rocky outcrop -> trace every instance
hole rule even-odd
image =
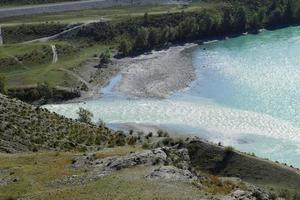
[[[255,188],[255,189],[251,191],[247,191],[241,190],[239,189],[234,191],[229,195],[221,199],[224,200],[268,200],[270,199],[268,195],[264,192],[257,188]]]
[[[156,169],[155,169],[148,175],[145,177],[151,180],[158,180],[173,181],[192,182],[195,180],[197,180],[197,177],[195,176],[188,170],[179,169],[179,168],[172,166],[162,166]]]
[[[174,167],[169,166],[167,167],[162,167],[157,169],[152,172],[147,176],[149,179],[153,179],[161,177],[161,179],[178,180],[187,181],[191,181],[195,178],[190,171],[188,171],[189,162],[189,158],[188,154],[187,149],[180,149],[168,147],[164,147],[151,150],[147,150],[140,152],[136,153],[132,153],[128,155],[124,156],[116,156],[104,158],[97,159],[94,154],[79,156],[73,159],[71,166],[74,169],[83,169],[89,173],[78,176],[77,175],[73,176],[66,177],[62,179],[54,181],[50,185],[54,186],[70,184],[71,185],[76,185],[85,183],[96,180],[104,176],[109,175],[115,171],[123,169],[141,165],[148,166],[156,166],[173,165]]]
[[[229,194],[224,196],[207,194],[207,199],[222,200],[266,200],[270,199],[267,193],[253,185],[243,182],[240,178],[230,177],[214,177],[214,182],[210,176],[195,172],[196,171],[191,165],[188,149],[175,145],[172,147],[162,147],[150,150],[146,150],[141,152],[133,153],[123,156],[115,156],[103,158],[97,158],[96,154],[85,155],[76,157],[71,164],[71,168],[85,171],[86,173],[79,175],[73,175],[54,181],[49,185],[53,187],[59,187],[63,185],[80,185],[95,181],[105,176],[109,176],[116,171],[137,166],[144,166],[146,169],[143,176],[147,181],[161,181],[174,184],[180,182],[186,183],[196,187],[200,190],[207,191],[212,188],[226,186],[229,182],[232,187],[232,192]]]

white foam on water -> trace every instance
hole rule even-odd
[[[94,121],[101,119],[109,123],[127,123],[132,122],[136,123],[157,124],[179,124],[202,128],[206,130],[223,134],[229,137],[252,134],[266,136],[274,138],[300,142],[300,129],[291,125],[290,123],[282,120],[276,119],[268,115],[259,113],[228,108],[205,102],[197,102],[162,100],[164,101],[150,100],[120,100],[116,101],[112,100],[103,100],[99,101],[93,101],[82,104],[49,105],[44,106],[50,110],[69,117],[74,118],[78,117],[76,113],[79,107],[85,108],[93,112],[94,116]]]

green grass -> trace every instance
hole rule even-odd
[[[78,11],[72,11],[68,12],[58,13],[45,14],[21,17],[15,17],[7,19],[2,19],[0,21],[3,26],[7,26],[23,24],[32,24],[44,22],[49,22],[74,23],[79,23],[93,21],[98,21],[102,19],[111,20],[115,20],[124,19],[124,17],[131,17],[144,15],[145,12],[148,12],[149,14],[153,14],[172,13],[185,11],[186,12],[198,10],[205,8],[215,7],[219,5],[219,3],[210,3],[201,2],[197,3],[194,3],[188,6],[176,5],[158,5],[136,6],[129,6],[117,7],[98,9],[94,9]]]
[[[8,197],[41,196],[43,197],[37,199],[50,199],[55,198],[51,195],[61,193],[61,191],[69,191],[70,188],[57,189],[48,187],[49,182],[50,182],[63,177],[82,173],[80,170],[74,170],[69,167],[72,161],[72,158],[80,154],[75,152],[44,152],[40,153],[36,153],[0,154],[0,170],[9,170],[10,173],[9,178],[17,178],[18,181],[5,186],[0,186],[0,199],[7,199]],[[117,147],[112,149],[108,148],[96,153],[99,158],[118,155],[119,156],[127,154],[133,151],[139,151],[140,147],[123,146],[125,147]],[[78,192],[73,192],[68,194],[70,198],[76,198]],[[86,187],[83,186],[78,188],[83,194]],[[55,199],[60,199],[58,195]]]
[[[3,58],[16,55],[16,54],[25,53],[29,53],[34,50],[39,50],[43,47],[47,45],[47,43],[32,43],[30,44],[24,44],[8,45],[0,46],[0,58]]]
[[[30,16],[25,16],[7,19],[3,19],[0,23],[4,26],[18,26],[21,24],[39,24],[45,22],[58,22],[66,24],[93,21],[97,21],[101,19],[114,20],[123,19],[127,17],[142,16],[146,12],[153,15],[167,13],[181,12],[184,10],[185,12],[198,10],[205,8],[220,5],[217,3],[209,3],[197,2],[188,6],[176,5],[159,5],[137,6],[111,7],[111,8],[86,10],[69,12],[45,14]],[[64,86],[76,85],[77,79],[58,69],[63,68],[70,69],[78,66],[96,53],[98,53],[108,46],[105,45],[97,44],[93,46],[81,48],[80,52],[73,55],[66,56],[62,58],[59,58],[59,62],[55,64],[51,64],[51,60],[49,60],[49,56],[47,56],[48,61],[42,62],[34,62],[27,64],[17,65],[10,68],[0,69],[0,73],[4,73],[8,81],[8,88],[17,87],[36,84],[38,82],[48,81],[50,84]],[[41,49],[44,46],[50,46],[50,41],[49,43],[7,45],[0,48],[0,58],[10,57],[14,57],[19,54]],[[58,41],[53,41],[51,43],[55,43]]]
[[[32,85],[37,83],[46,81],[53,85],[67,86],[74,85],[77,81],[77,79],[67,74],[67,73],[58,69],[62,68],[67,69],[71,69],[78,66],[86,60],[90,58],[95,54],[100,52],[109,47],[110,46],[99,44],[95,44],[95,45],[81,49],[80,52],[59,59],[58,63],[52,64],[51,62],[44,64],[34,64],[34,63],[27,65],[21,65],[17,67],[12,67],[11,70],[0,70],[0,73],[2,73],[6,76],[8,83],[8,88],[17,87],[28,85]],[[0,58],[17,55],[26,52],[30,52],[35,49],[39,49],[46,45],[51,46],[50,43],[33,43],[35,44],[20,44],[14,45],[4,46],[0,48]],[[52,44],[64,44],[64,42],[59,42],[55,41],[51,43]]]
[[[126,169],[117,172],[110,176],[104,177],[93,183],[83,186],[71,187],[53,191],[48,193],[44,193],[33,199],[54,200],[66,199],[91,200],[105,199],[110,200],[116,199],[121,200],[121,199],[128,200],[126,199],[136,200],[140,199],[151,200],[155,199],[159,200],[174,199],[196,199],[200,198],[204,195],[203,192],[196,187],[190,184],[180,182],[176,183],[177,182],[152,181],[145,179],[144,175],[148,173],[153,167],[136,167],[132,168]]]
[[[153,168],[152,166],[148,167],[143,166],[125,169],[115,172],[111,175],[102,178],[97,181],[78,186],[63,186],[56,188],[48,186],[48,182],[70,175],[83,173],[80,171],[76,171],[68,167],[71,163],[72,158],[79,154],[75,153],[62,153],[47,152],[43,153],[21,154],[10,155],[6,154],[0,154],[0,169],[9,169],[14,172],[13,177],[18,177],[19,181],[6,186],[0,187],[0,199],[6,199],[9,197],[30,197],[30,199],[53,200],[71,199],[76,200],[117,199],[191,199],[195,199],[204,195],[203,192],[191,184],[179,182],[152,181],[145,178],[145,175],[149,173]],[[141,149],[128,146],[110,149],[105,149],[97,154],[103,157],[126,154],[132,151],[138,151]]]

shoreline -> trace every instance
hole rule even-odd
[[[173,46],[161,51],[153,51],[149,54],[144,54],[134,58],[131,58],[135,61],[121,70],[122,79],[120,81],[113,89],[114,91],[120,92],[130,97],[153,98],[163,99],[169,97],[174,93],[188,87],[192,81],[196,80],[196,70],[192,63],[192,54],[191,50],[197,46],[197,44],[192,43],[190,44],[186,44],[182,46]]]
[[[199,45],[196,43],[187,43],[187,44],[168,47],[167,49],[158,51],[153,51],[147,54],[143,54],[135,57],[127,57],[119,59],[112,58],[113,64],[107,68],[99,69],[93,76],[83,75],[83,73],[87,74],[88,68],[91,71],[95,72],[91,65],[80,67],[75,69],[76,73],[80,75],[84,78],[93,80],[92,85],[88,91],[82,91],[80,97],[71,100],[60,102],[60,104],[65,103],[76,103],[103,98],[106,95],[100,91],[110,84],[111,80],[116,76],[121,75],[121,80],[119,80],[109,92],[113,94],[114,92],[121,93],[125,96],[131,98],[151,98],[164,99],[179,91],[189,87],[192,82],[196,79],[196,70],[192,63],[192,50]]]

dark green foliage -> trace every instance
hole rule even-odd
[[[236,16],[237,21],[236,26],[237,30],[242,30],[240,31],[246,30],[247,22],[247,15],[246,11],[244,7],[239,7],[237,11]]]
[[[124,146],[126,143],[126,136],[122,131],[118,131],[109,138],[108,145],[109,147],[120,146]]]
[[[119,45],[119,51],[125,55],[140,53],[144,51],[148,51],[155,48],[161,48],[167,46],[171,43],[178,42],[184,42],[192,40],[203,39],[207,37],[225,36],[229,34],[238,34],[247,31],[252,31],[257,32],[259,28],[286,25],[300,22],[300,0],[256,0],[252,1],[246,0],[226,0],[222,6],[204,9],[200,11],[195,11],[154,15],[144,14],[144,16],[126,19],[115,22],[106,22],[94,23],[92,26],[83,28],[78,36],[92,38],[97,41],[107,42],[112,40],[121,38]]]
[[[78,119],[79,121],[85,123],[90,124],[92,123],[91,119],[92,121],[93,114],[89,111],[85,109],[80,107],[78,113],[77,111],[78,116]]]
[[[82,37],[88,37],[94,39],[95,41],[102,42],[107,42],[112,40],[118,33],[115,26],[111,23],[107,22],[101,22],[97,23],[93,23],[93,25],[91,26],[86,26],[82,27],[77,36]]]
[[[225,150],[225,154],[232,154],[234,152],[234,148],[230,146],[226,147],[225,146],[224,152]]]
[[[53,88],[51,88],[51,86],[46,82],[42,82],[44,83],[38,83],[37,86],[37,90],[39,94],[40,97],[42,98],[46,98],[46,99],[52,96],[53,96]]]
[[[133,46],[132,42],[124,37],[120,42],[118,50],[125,56],[127,56],[131,53]]]
[[[141,50],[149,48],[148,47],[148,43],[149,33],[148,29],[143,27],[144,28],[140,28],[137,33],[136,39],[134,44],[134,48],[137,50]]]
[[[152,46],[156,46],[158,44],[160,35],[159,32],[160,31],[156,28],[151,27],[149,31],[148,42],[149,45]]]
[[[99,64],[100,66],[104,66],[110,63],[111,61],[111,54],[109,50],[108,49],[106,50],[100,54],[99,59],[100,59]]]
[[[135,145],[137,142],[138,138],[135,136],[129,136],[131,137],[127,137],[126,141],[127,139],[127,144],[130,145]]]
[[[158,137],[163,137],[163,133],[165,133],[161,130],[158,130],[157,133]]]
[[[26,24],[18,26],[9,26],[2,28],[4,40],[5,43],[16,43],[25,41],[29,41],[35,39],[50,36],[61,32],[66,28],[66,24],[54,23],[42,23],[40,24],[36,24],[30,25]]]
[[[80,92],[77,90],[68,90],[57,88],[51,87],[48,85],[43,85],[46,83],[39,83],[39,87],[35,87],[17,88],[9,88],[7,92],[8,96],[14,97],[19,99],[23,101],[31,103],[37,101],[44,99],[43,100],[43,101],[39,103],[43,104],[49,101],[53,102],[72,99],[80,96]]]
[[[4,75],[0,74],[0,93],[5,94],[6,92],[6,79]]]

